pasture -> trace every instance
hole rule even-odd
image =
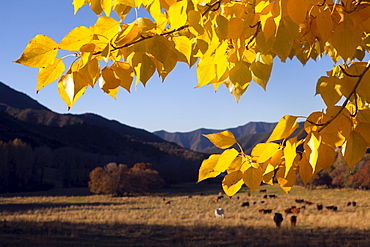
[[[230,199],[222,192],[223,198],[217,199],[221,190],[219,184],[182,184],[169,189],[142,196],[128,197],[113,197],[102,195],[72,196],[60,196],[29,194],[20,196],[16,195],[0,195],[0,246],[352,246],[370,246],[370,192],[344,189],[333,190],[323,189],[310,190],[300,187],[295,187],[288,196],[277,186],[261,186],[267,191],[260,193],[259,189],[249,195],[248,189],[244,187],[237,195]],[[279,229],[274,222],[274,213],[281,213],[284,219]],[[214,210],[219,207],[223,208],[225,213],[224,218],[216,218]],[[300,208],[299,214],[285,214],[285,209],[294,207]],[[290,221],[292,215],[297,216],[296,226],[292,227]],[[323,210],[317,210],[317,204],[323,204]],[[326,206],[336,206],[338,210],[327,209]],[[356,206],[347,206],[348,202],[356,202]],[[244,202],[249,202],[249,206],[241,206]],[[268,196],[275,194],[276,198]]]

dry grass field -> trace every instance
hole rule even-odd
[[[311,191],[297,186],[286,196],[278,186],[261,186],[268,191],[262,193],[258,190],[249,196],[247,187],[231,199],[225,196],[217,202],[213,202],[219,195],[220,189],[218,184],[183,184],[170,189],[143,196],[115,198],[102,195],[74,196],[40,196],[36,194],[19,195],[0,195],[0,246],[352,246],[370,246],[370,191],[316,189]],[[284,210],[293,206],[300,208],[295,227],[291,227],[290,218],[292,214],[285,215]],[[273,218],[275,212],[282,213],[284,220],[280,228],[276,228]],[[215,218],[214,210],[221,206],[225,212],[225,219]],[[326,206],[337,206],[337,211],[326,209]],[[261,213],[260,209],[271,209],[272,213]],[[347,202],[356,201],[356,206],[347,206]],[[317,204],[323,204],[323,210],[317,210]],[[243,202],[249,202],[249,206],[242,207]],[[278,198],[269,198],[273,194]],[[305,203],[297,203],[303,199]],[[312,202],[311,206],[306,202]]]

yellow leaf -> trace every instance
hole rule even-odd
[[[114,19],[110,17],[104,16],[100,16],[95,24],[95,25],[90,28],[92,32],[100,37],[104,37],[106,40],[110,40],[115,36],[116,36],[119,31],[120,25],[120,23]]]
[[[345,144],[344,145],[343,149],[344,155],[343,154],[344,159],[347,163],[349,168],[352,169],[355,164],[359,162],[366,153],[367,147],[367,143],[365,140],[357,131],[353,130],[350,135]]]
[[[249,69],[249,65],[245,62],[244,61],[240,61],[235,64],[235,66],[230,70],[229,75],[230,80],[234,85],[236,84],[240,85],[241,88],[246,88],[249,84],[252,79],[252,75]]]
[[[305,150],[308,161],[311,165],[314,173],[317,169],[317,164],[319,156],[319,149],[321,142],[321,137],[319,132],[310,132],[306,138],[304,145],[304,150]]]
[[[61,97],[67,105],[69,110],[71,108],[78,99],[84,93],[87,86],[87,85],[76,83],[75,82],[71,73],[67,73],[67,74],[61,77],[58,82],[58,90]]]
[[[220,157],[214,169],[216,171],[224,172],[226,170],[232,165],[234,165],[234,163],[233,163],[235,159],[239,154],[239,152],[233,148],[225,150],[224,150],[220,156]]]
[[[90,6],[91,10],[93,10],[96,15],[100,15],[101,14],[103,10],[101,6],[101,1],[103,0],[90,0]]]
[[[117,78],[121,80],[120,86],[124,88],[129,92],[130,92],[130,88],[133,80],[133,77],[134,71],[130,64],[120,61],[116,61],[112,66],[112,68]]]
[[[154,73],[156,68],[155,65],[148,55],[144,53],[135,53],[134,55],[131,63],[133,68],[134,68],[137,79],[137,83],[139,79],[143,84],[145,86],[147,81],[149,80]]]
[[[101,2],[101,7],[104,12],[105,12],[106,16],[110,16],[111,11],[113,6],[113,1],[111,0],[100,0]]]
[[[335,160],[336,154],[334,148],[330,147],[330,146],[323,143],[321,143],[318,150],[318,155],[317,166],[318,166],[326,170],[327,171],[329,171]]]
[[[229,22],[228,21],[227,38],[231,39],[235,39],[239,38],[243,35],[244,27],[244,23],[243,19],[239,18],[231,18]]]
[[[216,20],[216,30],[215,30],[217,35],[220,39],[224,39],[228,37],[228,30],[229,22],[227,18],[222,15],[217,15]]]
[[[249,187],[251,192],[252,192],[257,189],[260,185],[262,181],[262,176],[263,172],[261,168],[259,166],[255,167],[251,165],[248,169],[244,171],[243,176],[243,180],[245,184]]]
[[[307,1],[303,0],[288,0],[287,5],[287,11],[289,16],[295,23],[300,24],[305,22],[308,10],[309,4]]]
[[[242,156],[237,156],[230,164],[227,169],[227,172],[230,173],[235,172],[233,171],[241,170],[242,168],[243,162],[245,162],[245,158]]]
[[[329,8],[327,8],[319,13],[316,17],[316,19],[317,27],[320,33],[321,38],[320,42],[321,41],[325,43],[330,37],[332,33],[333,29],[332,19],[331,16],[331,12]]]
[[[166,38],[162,36],[158,35],[156,35],[149,40],[147,47],[147,52],[153,56],[156,59],[162,63],[164,62],[169,54],[170,50],[170,47],[173,46],[172,42],[171,42]]]
[[[280,147],[280,145],[275,143],[259,143],[253,148],[251,153],[252,157],[257,157],[256,163],[263,163],[272,157],[275,153],[279,151]]]
[[[273,181],[274,171],[270,171],[272,172],[266,173],[264,174],[263,177],[262,181],[267,184],[273,185]]]
[[[361,38],[362,34],[361,30],[356,30],[353,25],[351,20],[348,14],[346,14],[345,13],[343,22],[342,22],[335,28],[333,33],[331,37],[331,42],[334,47],[337,51],[340,56],[345,60],[350,59],[354,56],[357,47],[361,42]]]
[[[312,179],[313,170],[312,167],[307,158],[306,153],[305,151],[302,155],[302,159],[298,162],[299,170],[300,177],[305,186],[309,183],[308,182]]]
[[[362,110],[360,110],[358,112],[357,117],[358,121],[365,123],[370,123],[370,108]]]
[[[291,189],[294,185],[296,180],[296,173],[294,169],[290,169],[287,176],[284,176],[285,172],[285,166],[283,166],[279,168],[276,174],[276,177],[279,184],[282,189],[284,190],[287,195]]]
[[[283,150],[281,149],[279,149],[271,158],[269,161],[269,165],[270,164],[274,167],[276,168],[277,167],[281,164],[283,155]]]
[[[199,170],[198,181],[197,181],[198,183],[208,178],[213,178],[218,176],[221,172],[213,170],[218,162],[220,155],[218,154],[213,154],[215,155],[211,155],[208,159],[203,160],[203,161]]]
[[[286,59],[290,54],[291,53],[294,42],[299,32],[299,26],[289,18],[286,15],[282,20],[276,35],[276,39],[274,43],[273,48],[274,51],[279,57],[282,61],[285,61]]]
[[[122,46],[134,40],[138,37],[139,33],[139,29],[138,24],[137,24],[134,22],[127,26],[127,28],[120,32],[120,33],[117,37],[115,42],[116,46]]]
[[[338,78],[333,76],[329,77],[321,77],[318,81],[318,88],[317,86],[318,91],[317,93],[321,94],[321,96],[328,107],[333,106],[339,101],[342,96],[341,92],[340,91],[340,83]]]
[[[82,45],[89,43],[92,39],[93,38],[93,34],[89,28],[83,26],[79,26],[70,31],[62,40],[59,44],[59,48],[66,50],[73,51],[79,50],[80,49]]]
[[[296,151],[297,147],[297,138],[295,137],[286,141],[286,145],[284,149],[283,149],[285,161],[285,174],[284,176],[285,178],[293,166],[297,155]]]
[[[273,57],[270,55],[264,55],[260,53],[257,53],[256,58],[256,60],[251,64],[250,69],[252,73],[252,79],[265,90],[266,90],[266,86],[271,74],[273,61]]]
[[[36,89],[37,93],[42,88],[47,85],[58,79],[65,70],[65,67],[63,62],[62,59],[55,59],[53,63],[44,68],[40,68],[38,75],[38,81]]]
[[[58,44],[48,37],[44,35],[36,35],[28,44],[23,53],[19,59],[14,62],[31,67],[38,68],[44,68],[53,63],[55,59],[58,52]]]
[[[234,171],[234,172],[227,174],[224,178],[222,182],[222,186],[225,193],[230,197],[236,194],[241,188],[244,183],[242,177],[243,173],[240,171]]]
[[[304,128],[307,133],[318,130],[318,126],[314,125],[317,124],[321,124],[321,120],[324,114],[321,112],[312,112],[307,118],[304,124]]]
[[[274,129],[268,140],[265,142],[270,142],[272,141],[284,139],[290,136],[298,127],[299,126],[297,122],[296,121],[297,117],[289,115],[287,115],[280,119],[280,120]]]
[[[368,148],[370,145],[370,123],[365,123],[359,122],[361,123],[358,123],[355,130],[356,130],[356,132],[360,134],[364,139],[367,143]]]
[[[170,25],[171,25],[171,29],[177,29],[185,25],[187,20],[187,13],[186,15],[188,1],[179,1],[176,3],[171,5],[169,8],[168,12]]]
[[[82,66],[75,66],[77,67],[73,69],[73,79],[77,84],[82,85],[89,85],[93,88],[100,75],[100,67],[96,58],[95,58],[91,60],[88,60],[86,64],[84,66],[82,61],[80,59],[80,65]],[[74,63],[72,67],[74,67],[75,63]]]
[[[201,59],[197,65],[196,69],[198,81],[198,85],[195,87],[199,87],[210,84],[211,83],[217,78],[216,69],[216,68],[213,62],[214,57],[210,57],[206,56]]]
[[[211,134],[202,135],[204,136],[210,140],[216,147],[223,149],[229,148],[230,147],[236,143],[236,140],[232,132],[231,132],[227,130],[222,132]]]
[[[72,4],[74,5],[74,14],[76,14],[79,9],[84,5],[86,4],[86,0],[73,0]]]
[[[188,63],[189,64],[190,64],[190,60],[192,49],[192,42],[187,37],[183,36],[179,36],[177,37],[173,37],[173,40],[175,44],[175,49],[185,56]]]
[[[117,90],[121,83],[121,80],[116,77],[114,72],[112,68],[108,66],[101,70],[101,76],[99,83],[100,88],[106,93],[115,99],[116,99]]]

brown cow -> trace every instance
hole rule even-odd
[[[292,208],[291,210],[293,214],[299,214],[300,212],[300,208]]]
[[[268,190],[264,189],[259,190],[260,193],[264,193]]]
[[[291,216],[290,222],[291,220],[291,226],[294,227],[296,226],[297,218],[297,216],[296,216],[292,215],[294,216]]]
[[[212,201],[213,203],[217,203],[218,201],[217,197],[216,199],[213,199]]]

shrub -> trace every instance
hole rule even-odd
[[[127,166],[122,164],[118,165],[115,163],[108,163],[104,168],[100,167],[95,168],[94,170],[90,172],[90,176],[89,187],[91,192],[96,193],[107,194],[111,194],[114,196],[122,196],[126,193],[141,193],[149,191],[151,189],[163,186],[164,182],[162,178],[160,177],[158,172],[153,169],[151,163],[138,163],[133,166],[130,170]]]

